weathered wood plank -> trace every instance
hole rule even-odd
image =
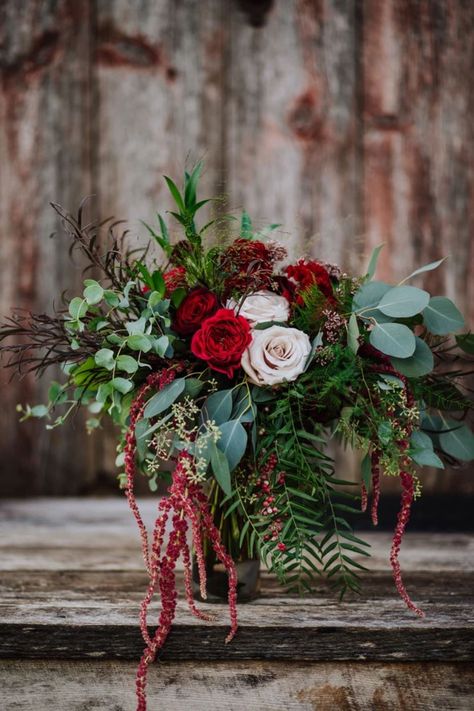
[[[92,191],[91,98],[89,54],[91,43],[90,2],[71,3],[66,0],[54,0],[48,3],[24,2],[2,2],[0,8],[0,263],[0,314],[6,315],[13,306],[41,312],[51,310],[54,302],[58,307],[63,290],[74,291],[80,282],[80,263],[71,264],[68,255],[69,243],[59,237],[48,239],[59,225],[49,201],[58,202],[75,209],[83,197]],[[83,430],[80,418],[60,432],[45,432],[43,423],[19,425],[15,407],[18,402],[34,403],[46,399],[47,383],[30,376],[8,386],[9,373],[0,367],[0,387],[2,392],[0,458],[0,475],[3,493],[14,495],[30,495],[44,491],[52,493],[75,493],[82,488],[90,475],[91,441]]]
[[[206,664],[161,662],[150,668],[148,695],[150,708],[180,711],[242,711],[248,709],[264,711],[393,711],[408,709],[415,711],[470,711],[474,704],[471,665],[430,663],[420,664],[334,663],[244,662]],[[57,662],[3,661],[0,670],[3,701],[7,709],[18,711],[46,711],[63,708],[69,711],[129,711],[135,704],[133,684],[136,665],[125,662]]]
[[[406,538],[406,582],[414,598],[426,612],[426,619],[415,619],[398,598],[388,570],[387,554],[390,538],[387,534],[368,534],[376,553],[364,596],[339,604],[323,582],[317,584],[314,594],[303,598],[285,595],[272,578],[264,574],[262,596],[252,604],[240,606],[240,631],[235,643],[224,648],[222,643],[228,623],[226,606],[211,606],[218,616],[215,622],[206,625],[191,616],[181,598],[176,623],[163,653],[166,659],[202,659],[203,651],[208,659],[279,659],[460,660],[473,659],[474,647],[472,536],[454,534],[442,536],[415,534]],[[142,644],[137,624],[139,605],[147,583],[142,567],[138,539],[124,501],[118,499],[82,501],[41,500],[1,503],[0,541],[3,572],[0,588],[0,656],[7,657],[136,658]],[[141,506],[147,523],[152,519],[157,503],[148,500]]]
[[[141,571],[143,567],[139,547],[138,531],[125,499],[119,498],[57,499],[42,498],[22,501],[0,501],[0,571],[33,570],[67,571],[108,570]],[[474,571],[474,540],[472,534],[457,534],[407,532],[401,552],[402,567],[406,572],[453,571]],[[390,533],[373,530],[362,534],[371,546],[371,558],[364,562],[373,571],[389,572]],[[158,502],[152,499],[141,499],[139,505],[148,528],[152,526]]]

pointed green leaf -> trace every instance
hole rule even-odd
[[[155,416],[168,409],[178,398],[183,392],[185,388],[185,378],[178,378],[167,385],[160,391],[150,398],[144,410],[143,416],[146,418],[150,418]]]
[[[212,420],[218,425],[228,421],[231,415],[232,409],[232,392],[231,388],[226,390],[218,391],[210,395],[206,400],[202,408],[202,417],[203,421]]]
[[[470,461],[474,459],[474,435],[466,424],[461,424],[455,421],[447,421],[446,426],[452,428],[448,431],[439,433],[439,439],[440,445],[443,451],[461,461]]]
[[[349,319],[348,324],[347,333],[348,341],[348,345],[350,349],[353,353],[357,354],[359,347],[359,339],[360,333],[357,321],[357,317],[355,313],[352,313]]]
[[[379,255],[385,244],[381,244],[374,249],[372,253],[368,265],[366,275],[370,281],[375,273]]]
[[[166,182],[169,190],[181,213],[185,213],[185,205],[179,190],[173,180],[166,176],[164,176]]]
[[[226,456],[231,472],[239,463],[246,451],[248,437],[245,429],[239,420],[231,420],[220,425],[221,437],[217,442],[217,446]]]
[[[409,276],[405,277],[399,284],[400,285],[412,278],[420,274],[430,271],[434,270],[440,266],[446,259],[446,257],[428,264],[421,267],[412,272]]]
[[[232,492],[230,470],[228,461],[225,454],[218,448],[214,442],[211,442],[211,464],[214,476],[226,495],[230,495]]]

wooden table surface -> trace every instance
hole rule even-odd
[[[175,625],[162,653],[150,675],[150,710],[169,708],[186,711],[304,709],[356,711],[399,709],[474,710],[473,666],[474,652],[474,536],[463,534],[406,534],[401,557],[407,586],[414,600],[426,611],[425,619],[415,618],[400,601],[392,583],[388,561],[391,534],[372,532],[365,535],[372,545],[371,572],[365,577],[363,594],[339,604],[323,581],[310,597],[287,596],[267,573],[263,574],[262,595],[256,602],[239,606],[239,633],[231,645],[223,645],[228,623],[226,606],[211,606],[219,615],[215,623],[203,623],[189,615],[184,601],[179,604]],[[111,499],[43,499],[0,502],[0,683],[3,689],[2,708],[22,711],[107,709],[121,711],[134,708],[133,670],[143,647],[138,627],[138,607],[146,585],[136,528],[123,498]],[[153,500],[141,502],[145,520],[151,524],[157,504]]]

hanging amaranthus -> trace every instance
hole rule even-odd
[[[224,566],[228,574],[231,629],[225,641],[230,642],[237,631],[237,576],[234,562],[222,545],[220,534],[213,521],[207,497],[200,484],[190,481],[194,465],[193,458],[185,451],[179,455],[168,492],[168,496],[160,501],[150,551],[147,532],[138,508],[134,493],[134,481],[136,470],[136,441],[135,430],[137,422],[143,414],[147,399],[152,390],[159,390],[174,380],[177,371],[169,369],[149,376],[146,383],[140,390],[131,407],[130,424],[126,437],[125,454],[125,463],[127,478],[126,494],[131,509],[135,517],[141,534],[143,555],[149,576],[149,585],[140,609],[140,627],[146,646],[136,674],[137,711],[146,711],[146,683],[148,667],[166,640],[175,615],[177,600],[176,575],[176,564],[180,556],[183,560],[186,599],[192,613],[200,619],[208,621],[213,618],[198,609],[193,598],[191,578],[191,557],[187,534],[191,522],[192,542],[197,557],[200,580],[201,597],[206,598],[206,571],[203,550],[203,537],[208,539],[218,559]],[[148,611],[150,603],[158,591],[162,606],[156,631],[151,636],[148,630]],[[171,531],[167,543],[164,547],[165,528],[171,516]]]

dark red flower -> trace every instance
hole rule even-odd
[[[190,291],[177,309],[173,325],[174,330],[179,334],[184,336],[193,334],[199,329],[204,320],[213,314],[218,309],[219,305],[216,295],[205,288],[197,287]]]
[[[257,240],[237,239],[229,246],[221,256],[220,266],[223,271],[227,295],[235,290],[243,292],[251,286],[253,290],[268,288],[272,282],[273,276],[274,264],[286,256],[286,249],[277,243],[264,243]]]
[[[235,369],[240,368],[241,356],[252,340],[249,323],[245,318],[236,315],[232,309],[219,309],[215,314],[206,320],[192,338],[191,349],[195,356],[207,362],[212,369],[225,374],[229,377],[233,377]]]
[[[186,286],[186,271],[184,267],[178,266],[171,269],[163,274],[164,279],[166,287],[166,295],[169,296],[172,292],[178,288]]]
[[[309,287],[316,285],[325,296],[332,299],[333,297],[333,289],[328,271],[321,263],[311,260],[300,259],[295,265],[289,265],[285,270],[287,277],[295,284],[297,293],[303,291]]]

